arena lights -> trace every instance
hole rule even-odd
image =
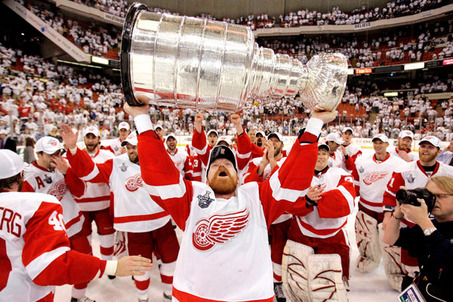
[[[91,56],[91,60],[93,64],[94,63],[105,65],[109,65],[109,60],[105,58],[95,56]]]
[[[416,62],[418,63],[413,63],[405,64],[404,66],[404,70],[410,70],[423,69],[425,67],[425,63],[423,62]]]
[[[396,97],[398,96],[398,92],[387,92],[383,94],[385,95],[383,96],[388,97]]]
[[[79,63],[71,61],[61,60],[57,60],[57,62],[62,63],[73,65],[85,67],[95,68],[97,69],[101,69],[104,67],[92,65],[81,63]]]
[[[453,63],[453,59],[445,59],[447,60],[443,60],[442,65],[452,65]]]

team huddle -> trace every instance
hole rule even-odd
[[[162,301],[279,301],[316,301],[325,299],[347,301],[351,263],[361,272],[368,272],[379,266],[382,257],[389,283],[395,290],[402,291],[422,273],[419,262],[398,234],[401,226],[427,225],[428,213],[423,203],[424,215],[414,216],[408,206],[400,204],[397,192],[403,187],[407,190],[423,187],[439,189],[444,196],[451,192],[431,181],[439,177],[453,178],[453,167],[436,160],[441,153],[440,140],[430,135],[420,141],[418,155],[411,151],[413,132],[402,130],[396,147],[389,147],[389,140],[383,133],[372,137],[374,153],[365,157],[352,141],[352,129],[346,126],[340,134],[330,133],[324,143],[318,142],[323,126],[335,118],[335,112],[314,112],[290,149],[284,150],[282,134],[274,132],[266,136],[260,131],[244,132],[239,114],[232,114],[231,121],[236,127],[235,145],[229,138],[220,136],[215,130],[204,131],[202,114],[196,114],[192,141],[185,152],[177,148],[177,137],[172,134],[163,137],[162,130],[151,123],[147,106],[133,107],[125,105],[125,111],[134,117],[136,132],[125,122],[118,125],[120,136],[107,148],[101,147],[99,130],[92,125],[83,132],[85,146],[83,150],[77,147],[77,134],[66,124],[59,126],[63,143],[52,137],[43,137],[36,144],[37,161],[26,167],[18,155],[8,150],[0,150],[0,261],[2,265],[0,283],[0,300],[23,301],[53,301],[55,285],[73,284],[71,302],[94,301],[86,296],[87,283],[95,278],[133,275],[138,301],[149,301],[151,259],[157,259],[163,290]],[[359,259],[351,262],[349,242],[345,227],[358,205],[355,227]],[[96,225],[100,244],[100,259],[92,256],[91,235],[93,221]],[[431,212],[442,223],[443,216],[435,214],[443,209],[440,192],[433,192],[438,200]],[[451,265],[442,266],[445,275],[439,278],[441,285],[452,276]],[[182,241],[178,242],[175,227],[183,231]],[[437,296],[448,300],[448,293],[442,292]]]

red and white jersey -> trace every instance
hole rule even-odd
[[[248,170],[244,173],[243,178],[243,183],[246,183],[254,181],[261,182],[270,178],[272,171],[270,163],[266,166],[261,177],[258,176],[257,171],[261,163],[262,158],[253,158],[247,166]],[[277,224],[283,222],[292,218],[292,214],[283,214],[274,221],[273,224]],[[286,157],[282,157],[277,163],[276,167],[274,167],[274,170],[285,163]]]
[[[112,201],[114,216],[114,229],[126,232],[147,232],[155,230],[163,226],[169,221],[170,217],[162,208],[153,201],[145,189],[141,175],[140,166],[130,161],[127,153],[108,160],[100,164],[94,164],[87,153],[78,149],[75,155],[68,153],[68,159],[70,163],[74,168],[74,172],[84,180],[88,181],[104,183],[109,183],[112,194]]]
[[[319,238],[327,238],[335,235],[346,225],[348,217],[354,210],[354,206],[355,193],[352,176],[340,168],[329,168],[318,175],[314,176],[311,182],[311,187],[325,184],[326,186],[322,194],[322,198],[317,201],[319,206],[314,206],[312,211],[307,214],[301,215],[294,215],[300,231],[304,236]],[[296,209],[291,213],[297,214]]]
[[[340,168],[344,169],[346,171],[345,157],[342,151],[341,151],[337,149],[332,156],[332,154],[329,155],[328,165],[329,167]]]
[[[70,186],[79,188],[78,192],[72,192],[74,195],[79,196],[83,194],[83,183],[68,169],[66,177],[56,169],[50,171],[38,165],[35,162],[24,169],[24,184],[22,190],[24,192],[36,192],[48,194],[56,197],[60,201],[63,211],[64,220],[69,238],[81,231],[84,220],[84,218],[68,187],[68,183],[73,184]]]
[[[71,284],[83,281],[88,281],[103,274],[106,262],[94,257],[70,251],[70,245],[64,224],[61,205],[55,197],[45,194],[37,193],[4,192],[0,194],[0,257],[1,261],[0,278],[0,301],[28,302],[35,301],[53,301],[53,294],[56,286],[47,286],[50,284],[54,285]]]
[[[238,173],[239,177],[242,174],[251,158],[252,158],[252,144],[249,137],[244,131],[242,134],[237,137],[237,149],[232,149],[235,154],[237,162]],[[206,134],[203,130],[200,134],[194,129],[192,139],[192,145],[203,165],[202,178],[202,182],[206,182],[206,167],[208,163],[210,153],[213,148],[212,146],[207,144]]]
[[[388,153],[388,155],[386,159],[380,162],[376,160],[375,154],[366,157],[362,156],[357,159],[352,174],[354,178],[354,183],[357,195],[361,197],[359,203],[366,208],[374,212],[381,213],[383,212],[383,196],[393,172],[395,168],[405,164],[405,161],[398,157]]]
[[[353,143],[351,143],[346,146],[345,147],[346,151],[350,158],[351,157],[356,157],[361,155],[362,153],[360,147]]]
[[[188,154],[184,152],[177,149],[176,149],[174,153],[170,152],[167,148],[167,152],[177,168],[180,172],[182,176],[185,176],[185,171],[190,171],[190,166],[188,160],[187,162]]]
[[[181,177],[155,133],[141,127],[140,120],[143,116],[137,116],[135,121],[140,133],[138,137],[138,149],[145,186],[155,201],[169,212],[176,223],[184,232],[173,281],[173,297],[181,302],[200,300],[213,302],[220,301],[251,301],[272,302],[274,297],[272,267],[268,242],[267,229],[274,220],[294,205],[299,204],[309,185],[311,171],[313,171],[317,155],[317,143],[302,145],[296,143],[284,165],[267,180],[261,183],[253,182],[237,187],[235,195],[228,200],[217,198],[209,186],[200,182],[190,182]],[[310,121],[302,138],[303,142],[315,142],[322,126],[316,127],[316,134],[311,134]]]
[[[109,208],[110,204],[110,188],[108,183],[94,183],[85,181],[85,189],[84,194],[80,197],[74,197],[74,199],[78,204],[81,211],[98,211]],[[92,159],[96,163],[103,163],[107,160],[116,157],[112,152],[105,150],[98,150],[93,154],[88,154]]]
[[[118,156],[124,153],[125,153],[125,147],[122,147],[121,145],[122,141],[119,137],[114,139],[113,139],[108,147],[105,147],[109,150],[116,156]]]
[[[423,169],[419,160],[415,161],[407,162],[403,165],[394,168],[394,171],[388,183],[384,196],[384,207],[389,206],[396,207],[396,193],[400,188],[400,186],[405,186],[407,190],[425,186],[430,178],[436,176],[444,176],[453,177],[453,167],[444,164],[436,161],[436,167],[432,173],[428,174]],[[403,218],[402,222],[412,227],[413,223],[409,220]]]
[[[419,157],[418,153],[411,151],[410,151],[407,153],[409,157],[412,161],[416,161],[420,158]],[[398,157],[401,158],[399,152],[396,147],[394,148],[388,148],[388,150],[387,150],[389,153]]]

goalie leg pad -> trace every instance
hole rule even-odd
[[[313,248],[303,244],[290,240],[288,240],[284,249],[282,263],[282,267],[283,275],[282,273],[283,284],[287,295],[292,302],[310,302],[310,297],[308,281],[308,257],[314,254]]]
[[[394,246],[390,246],[384,243],[382,239],[384,232],[382,228],[382,223],[379,226],[380,237],[382,245],[382,251],[384,267],[385,273],[387,277],[388,281],[392,288],[398,291],[401,291],[402,282],[404,277],[406,274],[404,266],[401,262],[401,248]]]
[[[381,260],[382,254],[381,255],[380,241],[378,229],[378,223],[376,219],[372,217],[360,210],[359,210],[357,214],[355,224],[355,228],[356,240],[359,251],[359,255],[357,261],[357,269],[361,272],[369,272],[376,268],[379,264]]]
[[[322,254],[320,255],[310,255],[308,258],[308,265],[309,267],[308,280],[311,302],[331,301],[348,302],[345,285],[343,284],[341,258],[338,254]]]

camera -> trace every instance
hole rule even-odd
[[[416,199],[423,199],[427,206],[429,212],[431,212],[436,202],[436,198],[434,194],[433,194],[425,188],[420,187],[410,190],[401,189],[396,192],[396,198],[399,203],[404,204],[409,204],[415,206],[421,206],[420,202]]]

